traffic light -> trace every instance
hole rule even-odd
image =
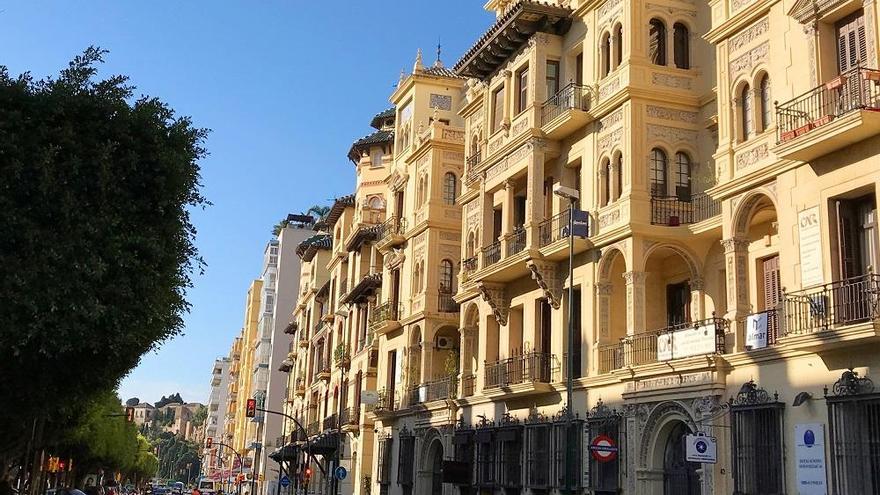
[[[134,407],[126,407],[125,410],[125,415],[126,421],[130,423],[134,422],[134,420],[135,412]]]
[[[307,484],[309,481],[311,477],[312,473],[312,471],[310,467],[306,467],[306,468],[303,473],[303,482]]]
[[[256,399],[250,398],[252,399],[247,399],[246,406],[246,417],[250,418],[254,418],[256,415]]]
[[[213,438],[211,437],[207,437],[205,443],[205,448],[207,449],[211,449],[213,445]]]

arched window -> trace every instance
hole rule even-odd
[[[414,270],[413,278],[412,291],[413,295],[418,293],[420,289],[421,280],[420,273],[420,266],[417,262],[414,266],[413,272]]]
[[[667,156],[665,152],[658,148],[651,149],[651,195],[655,197],[664,197],[668,194],[667,185]]]
[[[466,256],[469,258],[474,256],[476,244],[475,234],[473,231],[469,233],[466,248]]]
[[[623,176],[622,155],[618,154],[615,160],[614,171],[615,175],[616,187],[613,200],[619,199],[622,194],[623,182]]]
[[[691,161],[688,155],[682,152],[678,152],[676,155],[676,195],[680,201],[690,201],[691,195]]]
[[[750,87],[747,83],[743,88],[740,94],[741,106],[742,128],[742,140],[746,140],[754,135],[753,107],[752,92]]]
[[[608,160],[603,160],[600,166],[600,182],[602,189],[600,192],[600,201],[601,206],[605,206],[609,204],[611,197],[611,171]]]
[[[601,52],[601,61],[602,67],[601,74],[603,77],[609,74],[611,70],[611,52],[610,48],[611,38],[607,32],[603,34],[601,40],[601,44],[600,48]]]
[[[660,20],[655,18],[650,21],[648,50],[649,48],[649,58],[654,65],[666,65],[666,31],[665,24]]]
[[[443,259],[440,264],[439,291],[444,294],[449,294],[453,293],[453,262],[447,259]]]
[[[444,176],[443,189],[443,194],[444,202],[449,205],[454,205],[457,197],[457,179],[455,175],[451,172],[447,172]]]
[[[687,27],[683,24],[675,22],[674,27],[673,39],[674,45],[674,63],[677,68],[682,69],[689,69],[689,33]]]
[[[623,45],[623,41],[622,26],[618,24],[614,31],[614,49],[615,67],[619,67],[622,63]]]
[[[773,115],[771,105],[771,89],[769,76],[768,74],[764,74],[760,81],[761,116],[761,127],[764,132],[772,123]]]

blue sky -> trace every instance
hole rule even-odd
[[[139,93],[162,98],[181,114],[192,116],[196,125],[212,129],[207,145],[211,155],[202,163],[205,194],[215,205],[195,214],[199,248],[208,265],[205,275],[197,278],[188,298],[194,308],[186,318],[186,332],[144,357],[140,365],[121,383],[120,396],[152,401],[178,390],[187,401],[206,401],[213,358],[227,354],[229,344],[242,325],[245,294],[250,281],[259,275],[263,247],[270,237],[272,225],[289,213],[349,192],[354,184],[353,166],[345,157],[351,142],[369,132],[370,117],[389,106],[388,98],[402,68],[411,69],[418,46],[424,50],[426,62],[433,62],[438,36],[442,39],[444,63],[451,66],[493,21],[492,15],[482,10],[483,0],[354,0],[326,1],[286,0],[88,0],[0,0],[0,65],[6,65],[14,75],[28,70],[38,77],[57,73],[70,59],[91,44],[110,50],[101,74],[127,74]]]

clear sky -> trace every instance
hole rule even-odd
[[[188,401],[206,402],[213,359],[228,353],[230,342],[242,326],[245,295],[249,282],[260,274],[263,248],[271,235],[271,227],[287,214],[350,192],[354,183],[353,165],[345,157],[352,141],[368,133],[370,117],[389,106],[388,98],[403,68],[411,70],[417,48],[423,48],[426,64],[434,61],[438,36],[443,46],[442,60],[450,67],[493,21],[492,15],[482,10],[483,0],[84,0],[0,0],[0,65],[6,65],[13,75],[29,70],[36,77],[54,74],[90,44],[111,50],[101,74],[126,74],[137,87],[137,93],[160,97],[181,114],[192,116],[196,125],[212,129],[207,145],[211,155],[201,163],[205,194],[215,205],[193,216],[198,230],[197,244],[208,265],[205,275],[197,278],[188,298],[193,307],[186,319],[185,334],[163,344],[158,350],[147,355],[119,388],[123,399],[133,396],[152,402],[177,391]]]

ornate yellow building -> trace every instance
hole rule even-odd
[[[356,142],[349,153],[358,174],[354,195],[337,199],[319,234],[302,244],[303,285],[291,328],[298,350],[291,353],[290,411],[306,428],[305,437],[287,425],[302,451],[314,453],[311,489],[324,493],[562,493],[699,494],[722,493],[880,493],[880,396],[870,380],[879,362],[876,193],[880,171],[880,74],[877,70],[877,9],[872,2],[743,0],[700,2],[667,0],[657,2],[490,0],[497,19],[451,69],[423,63],[421,55],[390,98],[394,109],[375,116],[374,133]],[[589,234],[572,242],[573,265],[569,267],[568,217],[571,206],[589,213]],[[339,462],[349,475],[337,488],[317,473]],[[565,403],[568,378],[573,386],[572,404]],[[555,193],[573,190],[576,201]]]

